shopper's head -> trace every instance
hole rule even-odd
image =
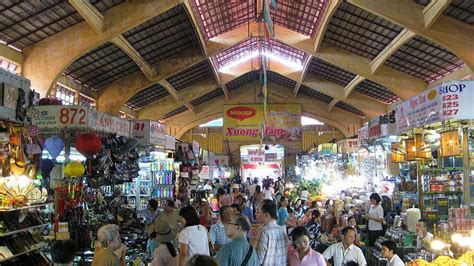
[[[157,200],[152,198],[148,202],[148,207],[147,205],[148,210],[152,212],[156,212],[156,211],[158,207],[158,202]]]
[[[188,263],[187,266],[219,266],[219,265],[215,259],[209,256],[205,255],[194,255]]]
[[[170,213],[168,212],[172,212],[174,210],[174,206],[175,204],[173,199],[170,199],[166,200],[166,205],[165,203],[164,211]]]
[[[74,242],[71,240],[55,240],[51,246],[50,251],[52,259],[54,265],[73,265],[76,250],[76,246]]]
[[[295,227],[291,233],[291,235],[294,247],[300,252],[304,252],[308,250],[310,247],[310,235],[305,227],[301,226],[297,226],[299,227]]]
[[[219,188],[218,190],[218,194],[222,196],[226,194],[225,191],[225,189],[223,188]]]
[[[369,198],[371,203],[374,205],[378,205],[381,201],[381,198],[379,194],[377,193],[372,193]]]
[[[232,210],[234,215],[239,215],[241,212],[241,208],[239,204],[235,203],[233,204],[231,204],[230,208],[231,206]]]
[[[259,193],[261,192],[261,186],[259,185],[257,185],[255,189],[256,192]]]
[[[314,210],[313,209],[311,213],[312,219],[312,221],[316,221],[320,218],[320,214],[321,215],[319,210],[315,209]]]
[[[386,240],[381,243],[381,255],[385,258],[389,260],[392,259],[392,258],[396,251],[396,244],[394,241],[390,240]]]
[[[245,199],[242,195],[238,195],[236,198],[235,202],[239,205],[242,206],[245,204]]]
[[[257,218],[258,222],[265,224],[266,224],[272,220],[276,220],[277,218],[277,209],[275,203],[271,200],[265,199],[267,200],[263,200],[260,207],[257,211]]]
[[[233,210],[231,206],[222,206],[219,210],[219,214],[220,216],[221,222],[225,224],[231,220],[233,214]]]
[[[427,231],[427,221],[425,219],[421,219],[417,222],[416,227],[416,231],[419,236],[424,237],[426,235]]]
[[[225,230],[226,234],[229,238],[233,239],[237,237],[245,237],[249,231],[251,226],[249,221],[248,218],[242,215],[235,215],[237,216],[232,216],[232,217],[229,222],[230,223],[225,224]]]
[[[288,206],[288,201],[285,197],[281,197],[279,201],[280,207],[284,207]]]
[[[356,233],[355,229],[349,226],[342,229],[342,241],[344,245],[349,246],[353,244],[356,238]]]
[[[182,218],[184,220],[183,222],[185,223],[185,227],[189,226],[198,225],[199,223],[199,218],[197,214],[195,209],[191,206],[185,206],[187,207],[183,207],[180,211],[179,214]]]
[[[356,220],[354,216],[350,216],[348,219],[348,225],[354,228],[358,225],[357,224]]]
[[[114,224],[109,224],[104,226],[103,226],[99,229],[97,234],[98,238],[99,241],[104,248],[107,248],[113,251],[117,250],[120,246],[121,243],[119,230],[119,226]]]

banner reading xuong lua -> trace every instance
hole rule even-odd
[[[261,125],[263,121],[263,105],[259,104],[245,104],[243,105],[224,105],[223,115],[224,119],[224,138],[235,141],[253,141],[258,142],[260,138]],[[267,108],[267,118],[264,136],[264,141],[297,141],[301,140],[302,133],[301,118],[301,104],[269,104]]]

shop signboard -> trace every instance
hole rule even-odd
[[[209,177],[210,169],[208,165],[204,165],[203,167],[202,165],[201,173],[200,171],[199,176],[201,180],[209,179]]]
[[[31,116],[33,125],[37,126],[41,129],[53,129],[51,130],[69,129],[86,130],[88,126],[89,109],[85,107],[81,106],[69,106],[50,105],[46,106],[37,106],[33,107],[28,111]]]
[[[196,157],[197,156],[200,154],[200,147],[199,142],[195,141],[192,141],[192,145],[193,151]]]
[[[368,134],[367,138],[370,139],[374,139],[383,137],[391,135],[396,135],[396,121],[395,110],[390,113],[385,115],[380,115],[380,116],[373,119],[368,122]]]
[[[358,139],[357,138],[353,138],[351,139],[347,139],[339,141],[337,144],[338,153],[347,154],[349,154],[357,152],[359,147]]]
[[[113,133],[123,136],[130,137],[130,122],[126,120],[93,110],[83,106],[69,106],[52,105],[48,106],[36,106],[31,108],[28,112],[33,124],[37,126],[41,129],[52,130],[70,129],[81,130],[91,130],[96,132]]]
[[[254,149],[248,149],[247,161],[250,163],[261,163],[265,162],[265,152],[260,150]]]
[[[175,150],[176,145],[175,144],[175,137],[167,135],[166,136],[166,140],[165,149],[170,150]]]
[[[366,123],[364,126],[359,129],[358,130],[358,143],[362,143],[362,140],[368,139],[368,126]]]
[[[137,140],[140,144],[145,145],[157,145],[162,147],[166,146],[167,137],[166,132],[166,128],[164,125],[154,121],[148,120],[134,120],[132,128],[132,137]],[[174,147],[174,142],[172,146]]]
[[[336,154],[337,152],[337,144],[331,143],[323,143],[318,145],[318,152],[321,154],[325,155],[329,155]]]
[[[122,136],[130,137],[131,133],[130,125],[130,121],[126,120],[93,110],[89,109],[90,116],[89,117],[89,128],[97,132],[101,132],[105,133],[116,134]]]
[[[224,119],[224,138],[233,141],[252,141],[259,142],[262,130],[264,133],[264,137],[263,141],[272,142],[276,141],[281,142],[287,142],[300,141],[302,137],[301,114],[301,104],[269,104],[267,107],[266,128],[262,128],[263,120],[263,105],[259,104],[245,104],[243,105],[224,105],[223,115]]]
[[[397,134],[410,129],[422,127],[437,122],[453,119],[473,119],[474,107],[471,100],[474,99],[474,81],[470,80],[465,81],[453,81],[444,83],[434,88],[424,91],[418,95],[407,100],[401,103],[396,106],[396,126]]]
[[[266,153],[265,156],[265,162],[273,162],[278,161],[278,158],[277,153]]]

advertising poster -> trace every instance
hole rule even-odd
[[[233,141],[251,141],[260,142],[260,132],[264,132],[264,141],[281,141],[285,142],[300,141],[302,136],[301,115],[301,104],[269,104],[267,108],[267,119],[265,129],[263,126],[263,105],[259,104],[247,104],[243,105],[224,105],[223,115],[224,119],[224,138]]]

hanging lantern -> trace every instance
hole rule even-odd
[[[87,133],[85,134],[81,134],[77,136],[76,141],[76,148],[78,152],[87,157],[90,157],[100,152],[102,148],[102,143],[101,139],[95,134]]]
[[[443,157],[454,156],[461,155],[459,139],[459,135],[457,130],[450,130],[449,131],[441,132],[440,134],[441,142],[441,146],[440,155]]]
[[[79,177],[84,175],[85,169],[84,165],[81,163],[77,161],[72,161],[65,166],[64,171],[64,176],[71,177]]]
[[[400,148],[398,143],[392,143],[391,146],[391,161],[394,163],[398,163],[405,162],[405,155],[403,151],[400,151]]]
[[[405,140],[406,158],[407,161],[412,161],[416,160],[415,153],[416,155],[416,151],[415,140],[414,138],[410,138]]]
[[[422,134],[416,134],[414,140],[415,138],[415,157],[418,158],[423,159],[427,159],[431,158],[431,150],[430,148],[425,146],[425,143]]]
[[[60,137],[56,136],[52,136],[45,140],[45,145],[44,143],[45,148],[49,153],[53,159],[54,160],[58,157],[61,151],[63,150],[64,146],[64,142]]]

